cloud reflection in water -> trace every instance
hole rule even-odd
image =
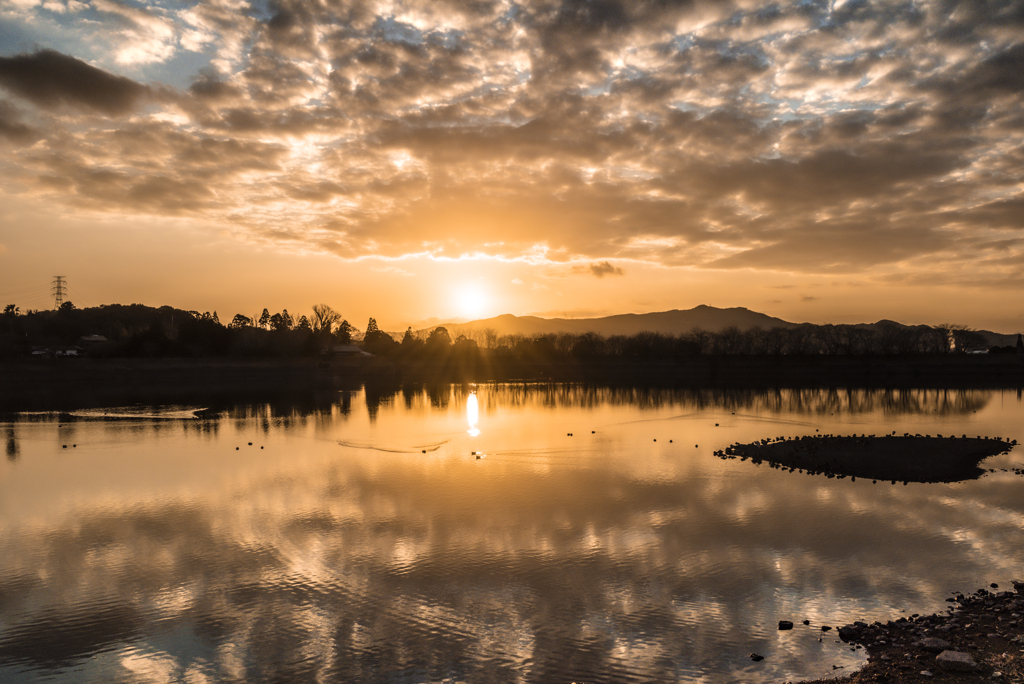
[[[1005,580],[1022,564],[1020,479],[996,474],[973,483],[905,487],[812,478],[717,460],[710,451],[748,435],[816,429],[797,424],[807,417],[828,431],[854,422],[862,433],[885,423],[976,427],[1010,436],[1008,422],[1021,408],[1009,394],[977,393],[955,400],[968,411],[934,412],[944,397],[925,393],[903,403],[861,393],[847,401],[827,393],[746,397],[649,395],[646,402],[621,401],[583,389],[480,388],[489,428],[472,440],[463,429],[475,393],[434,402],[425,391],[367,413],[242,406],[223,416],[213,435],[193,422],[140,434],[138,422],[121,434],[109,423],[76,423],[80,467],[101,468],[148,440],[160,444],[134,467],[156,469],[151,484],[102,495],[76,489],[74,462],[59,454],[48,463],[40,444],[54,422],[14,422],[22,458],[6,463],[0,489],[5,495],[31,463],[47,464],[53,516],[32,519],[5,511],[0,545],[0,680],[35,681],[57,674],[65,681],[225,680],[432,681],[448,679],[479,682],[777,680],[828,674],[832,664],[854,666],[859,656],[810,630],[777,633],[776,620],[810,618],[815,625],[939,609],[948,590],[973,590],[973,582]],[[440,442],[455,434],[434,453],[339,447],[341,436],[356,444]],[[266,449],[235,458],[234,444],[267,426]],[[174,489],[153,459],[185,470]],[[481,465],[468,455],[470,442],[495,454]],[[889,410],[893,405],[927,407],[927,412]],[[769,657],[756,665],[745,657],[753,650]],[[678,437],[653,443],[651,433]]]

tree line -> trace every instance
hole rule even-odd
[[[182,310],[170,306],[152,307],[139,304],[122,305],[116,304],[80,309],[66,301],[59,309],[22,311],[16,305],[8,304],[0,316],[0,356],[7,357],[26,355],[36,351],[81,347],[86,355],[98,357],[204,357],[208,356],[267,357],[315,356],[329,351],[333,346],[352,344],[354,329],[341,314],[325,303],[314,305],[310,313],[294,317],[286,310],[272,314],[266,309],[259,315],[236,314],[225,326],[217,313]]]
[[[1016,347],[987,347],[986,336],[964,325],[953,324],[905,326],[889,320],[872,325],[823,325],[805,324],[791,327],[753,328],[745,330],[730,326],[717,332],[695,328],[684,334],[676,335],[654,332],[606,336],[596,333],[553,333],[528,335],[498,335],[494,329],[470,329],[453,341],[445,328],[435,328],[426,340],[418,341],[410,328],[400,344],[386,343],[373,352],[400,356],[415,352],[422,347],[447,348],[463,352],[480,348],[496,359],[512,359],[525,362],[566,360],[597,361],[604,359],[667,360],[698,356],[816,356],[823,355],[878,356],[965,353],[980,350],[998,353],[1015,353]]]
[[[544,362],[572,359],[587,363],[608,359],[667,360],[698,356],[725,356],[906,355],[962,353],[987,346],[984,335],[960,324],[905,326],[888,320],[872,325],[804,325],[742,330],[734,326],[713,332],[696,328],[679,336],[654,332],[605,336],[593,332],[526,335],[499,335],[494,329],[470,329],[454,338],[445,326],[418,333],[409,328],[399,340],[381,329],[371,316],[363,333],[354,327],[340,313],[327,304],[315,304],[308,313],[294,316],[286,309],[273,314],[265,307],[259,315],[237,314],[224,325],[216,312],[187,311],[167,306],[113,305],[79,309],[68,301],[58,310],[21,312],[15,304],[6,305],[0,318],[0,356],[26,355],[37,347],[82,344],[90,356],[164,357],[187,356],[292,357],[363,351],[379,356],[420,363],[476,362],[483,358],[497,361]],[[989,352],[1016,352],[1015,347],[992,347]],[[100,335],[106,340],[83,342],[83,337]]]

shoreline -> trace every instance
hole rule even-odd
[[[1024,359],[1015,355],[993,356],[940,355],[903,357],[783,357],[705,356],[665,360],[630,360],[582,361],[578,359],[524,363],[485,356],[471,363],[419,362],[384,357],[250,358],[121,358],[101,359],[81,358],[0,360],[0,410],[94,406],[112,402],[168,402],[272,398],[278,395],[356,389],[366,384],[387,388],[411,384],[486,383],[583,383],[596,385],[696,389],[1024,389]]]
[[[839,628],[838,635],[842,642],[865,649],[869,660],[856,671],[838,676],[805,681],[800,684],[866,684],[870,682],[888,682],[895,684],[932,681],[959,684],[1002,682],[1009,684],[1024,682],[1024,583],[1014,581],[1014,591],[1001,590],[994,584],[968,595],[959,593],[945,600],[952,604],[945,614],[919,615],[870,624],[856,621]]]

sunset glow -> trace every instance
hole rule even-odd
[[[487,317],[489,314],[489,302],[486,294],[479,285],[473,284],[469,284],[459,288],[457,298],[458,315],[466,318],[475,319]]]
[[[1023,184],[1024,24],[1018,3],[796,1],[648,3],[586,0],[312,4],[304,2],[46,2],[0,0],[0,302],[46,309],[52,274],[66,274],[70,298],[79,306],[132,301],[231,314],[264,309],[299,311],[326,300],[353,322],[374,316],[390,331],[430,318],[523,314],[585,316],[711,306],[743,306],[798,322],[861,322],[889,318],[915,324],[953,321],[1009,332],[1024,328],[1024,188]]]

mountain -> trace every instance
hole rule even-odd
[[[623,314],[599,318],[577,319],[546,319],[533,316],[517,316],[506,314],[492,318],[445,326],[453,338],[470,331],[494,330],[497,335],[518,335],[531,336],[537,334],[568,332],[573,333],[595,332],[604,336],[627,335],[648,331],[677,335],[685,333],[695,328],[716,332],[731,326],[744,330],[759,326],[763,328],[782,327],[794,327],[796,324],[740,307],[724,309],[701,305],[692,309],[640,314]]]
[[[497,336],[510,335],[530,336],[551,333],[576,333],[595,332],[606,337],[614,335],[634,335],[640,332],[656,332],[674,335],[685,334],[696,327],[714,333],[731,326],[744,330],[759,327],[765,329],[776,327],[792,328],[800,325],[741,307],[722,309],[705,305],[701,305],[688,310],[675,310],[642,314],[624,314],[598,318],[572,319],[557,318],[547,319],[534,316],[515,316],[510,314],[469,322],[443,324],[453,339],[464,333],[493,330]],[[1013,346],[1016,341],[1016,335],[978,330],[988,346]],[[896,325],[902,327],[915,327],[884,320],[873,323],[857,324],[857,327],[878,331],[884,325]],[[438,326],[434,325],[418,332],[424,335]],[[400,333],[395,339],[401,339]]]

